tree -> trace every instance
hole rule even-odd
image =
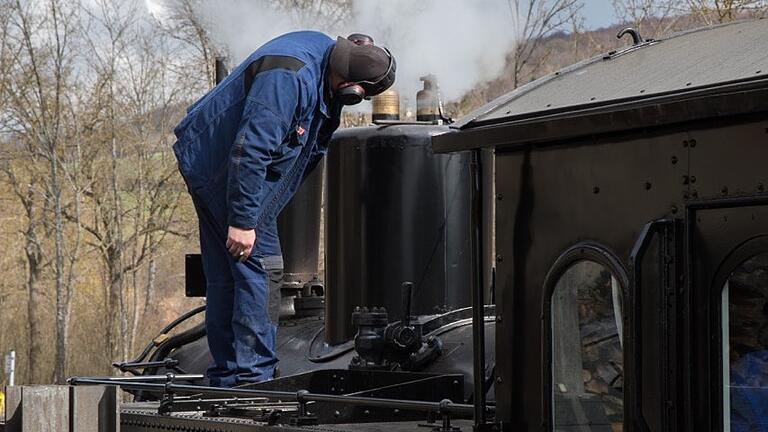
[[[168,235],[188,236],[186,229],[177,229],[179,204],[182,192],[165,131],[171,130],[177,116],[174,107],[179,104],[186,82],[180,81],[169,72],[172,66],[167,59],[172,57],[159,32],[137,17],[137,2],[129,0],[118,2],[98,0],[94,10],[89,11],[89,30],[87,40],[94,59],[90,67],[97,87],[92,104],[100,126],[99,133],[86,141],[92,148],[85,173],[90,188],[86,198],[91,216],[83,227],[89,235],[88,241],[98,252],[104,269],[105,301],[105,336],[109,345],[108,355],[113,359],[125,360],[130,356],[140,317],[140,285],[137,273],[147,263],[152,263]],[[151,267],[146,299],[152,287]]]
[[[317,28],[331,30],[335,30],[342,26],[351,16],[352,8],[352,0],[270,0],[272,7],[276,10],[281,11],[290,15],[293,22],[308,28]]]
[[[188,79],[198,84],[193,87],[193,91],[204,91],[215,86],[215,78],[214,61],[216,57],[223,54],[223,50],[215,46],[209,35],[205,20],[201,13],[201,0],[168,0],[164,5],[169,15],[157,23],[167,36],[181,43],[185,50],[181,53],[187,53],[187,61],[180,65],[188,71]]]
[[[611,0],[617,17],[622,21],[630,24],[642,34],[646,38],[653,38],[658,39],[669,34],[678,22],[685,12],[684,5],[681,9],[681,2],[674,0]]]
[[[768,13],[768,1],[764,0],[687,0],[688,7],[691,14],[700,21],[706,24],[722,23],[742,18],[757,18],[766,16]]]
[[[67,249],[76,261],[77,246],[66,248],[63,211],[65,199],[68,127],[72,123],[66,105],[72,78],[72,47],[70,43],[74,32],[76,5],[56,0],[35,3],[16,1],[8,5],[11,38],[18,47],[8,66],[13,77],[4,87],[8,103],[5,124],[23,143],[23,153],[32,163],[27,165],[26,185],[9,169],[4,169],[16,194],[27,213],[27,227],[24,233],[26,244],[25,251],[28,267],[29,312],[36,325],[30,325],[31,336],[41,340],[30,340],[30,355],[34,358],[39,356],[42,339],[35,326],[39,324],[36,314],[39,293],[38,286],[41,268],[47,255],[37,228],[41,223],[53,238],[53,259],[55,298],[55,357],[53,378],[57,383],[65,380],[67,335],[74,266],[66,266]],[[42,209],[42,214],[36,214],[35,209]]]
[[[577,0],[508,0],[509,7],[512,18],[512,28],[516,42],[511,57],[512,86],[517,89],[524,75],[535,76],[546,62],[548,53],[537,53],[546,37],[559,30],[575,20],[582,4]]]

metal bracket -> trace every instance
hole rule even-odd
[[[310,393],[306,390],[301,390],[296,393],[296,399],[298,403],[298,413],[290,417],[289,422],[291,426],[298,426],[315,425],[319,422],[317,417],[308,412],[306,395]]]
[[[449,407],[453,404],[451,400],[447,399],[442,399],[439,403],[438,413],[442,419],[440,426],[435,426],[432,430],[436,432],[460,432],[461,430],[459,427],[453,426],[451,424],[450,412]]]
[[[140,369],[144,369],[154,367],[164,367],[169,370],[173,370],[177,373],[182,374],[187,374],[184,370],[178,367],[180,361],[170,358],[166,358],[161,361],[135,362],[113,362],[113,367],[117,368],[122,372],[128,372],[137,375],[141,375],[135,370]]]
[[[163,415],[169,415],[172,411],[174,400],[174,392],[170,387],[173,383],[175,378],[175,374],[171,373],[167,373],[166,376],[165,388],[163,394],[160,404],[158,408],[158,414]]]

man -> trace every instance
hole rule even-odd
[[[305,31],[286,34],[267,43],[252,54],[223,81],[188,109],[187,115],[175,129],[177,140],[174,147],[180,170],[186,182],[199,218],[201,251],[207,283],[206,329],[213,363],[208,370],[210,385],[226,387],[271,379],[276,365],[275,339],[278,321],[280,276],[283,267],[276,218],[306,176],[325,154],[329,139],[338,126],[342,105],[355,103],[384,91],[394,83],[395,62],[388,50],[374,46],[370,37],[360,34],[334,40],[321,33]]]

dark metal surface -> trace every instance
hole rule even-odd
[[[474,406],[445,400],[434,402],[399,398],[395,399],[356,395],[343,395],[316,393],[300,390],[295,392],[280,390],[268,390],[253,387],[247,388],[226,388],[176,384],[171,382],[163,384],[130,382],[130,381],[117,382],[90,378],[76,378],[69,378],[69,383],[74,386],[101,385],[114,385],[126,390],[137,390],[167,394],[188,394],[208,396],[222,396],[238,398],[246,398],[263,397],[273,399],[295,401],[300,403],[317,402],[323,402],[374,408],[406,409],[416,411],[444,414],[471,415]]]
[[[435,374],[400,372],[350,370],[340,369],[338,370],[322,370],[291,376],[249,386],[255,389],[275,389],[293,391],[304,389],[314,393],[394,399],[402,399],[404,394],[411,400],[439,402],[444,399],[460,401],[464,398],[464,376],[455,374]],[[405,407],[398,408],[361,406],[350,404],[341,404],[330,402],[318,402],[307,406],[319,424],[355,422],[387,421],[395,417],[401,420],[412,419],[425,419],[423,411],[409,409]]]
[[[720,348],[709,339],[719,333],[719,323],[709,315],[719,309],[713,303],[719,288],[708,298],[712,276],[729,253],[744,240],[768,232],[768,217],[753,209],[736,219],[736,210],[727,208],[761,193],[760,186],[768,180],[760,162],[768,156],[766,121],[701,129],[663,129],[634,136],[570,142],[554,150],[537,149],[497,154],[497,191],[504,198],[497,202],[498,308],[501,321],[497,323],[497,401],[500,415],[510,426],[548,422],[549,380],[540,355],[548,349],[542,336],[549,324],[546,308],[549,299],[541,288],[552,265],[568,248],[588,240],[598,245],[605,255],[622,264],[616,271],[626,273],[632,249],[647,222],[664,218],[685,219],[695,237],[686,249],[686,255],[696,257],[687,270],[680,259],[668,261],[669,272],[652,271],[668,253],[656,253],[645,260],[648,300],[657,292],[656,306],[646,300],[630,319],[624,334],[630,348],[638,338],[637,350],[625,352],[627,430],[633,425],[647,424],[650,430],[712,430],[719,405],[708,401],[721,393],[714,351]],[[725,197],[724,210],[686,212],[686,207]],[[688,281],[684,291],[662,282],[670,278]],[[630,298],[637,298],[637,286],[629,286]],[[640,412],[633,410],[632,399],[640,399]],[[612,268],[606,259],[595,257],[596,261]],[[711,220],[711,226],[697,226]],[[672,306],[674,314],[663,312]]]
[[[170,430],[194,432],[339,432],[412,432],[416,430],[430,431],[439,423],[397,421],[309,426],[294,426],[286,425],[270,426],[265,423],[247,419],[203,417],[190,414],[178,414],[170,416],[161,416],[146,410],[124,410],[121,414],[121,432],[150,432]],[[472,430],[470,421],[463,420],[454,420],[451,424],[459,428],[457,432],[468,432]]]
[[[722,401],[719,303],[722,280],[737,264],[728,267],[728,258],[745,241],[768,233],[768,199],[764,186],[768,180],[762,161],[768,159],[768,116],[757,112],[726,119],[636,130],[597,137],[519,145],[496,151],[497,223],[496,239],[497,273],[496,393],[498,414],[508,430],[536,430],[540,424],[551,427],[552,394],[549,367],[549,294],[544,281],[555,265],[569,250],[587,242],[598,251],[588,256],[613,271],[619,280],[629,280],[625,322],[625,431],[677,431],[716,430],[722,422]],[[646,223],[662,219],[675,221],[668,227],[653,233],[647,255],[633,266],[630,257]],[[512,137],[518,129],[513,125],[499,125],[496,132]],[[741,107],[748,112],[755,104],[749,102]],[[492,143],[481,141],[466,144],[481,146]],[[473,138],[464,131],[454,137]]]
[[[460,130],[432,138],[436,152],[487,147],[496,149],[496,286],[497,322],[496,343],[496,393],[498,414],[506,430],[550,430],[553,426],[551,311],[551,295],[558,272],[578,257],[600,263],[622,281],[624,345],[624,431],[680,431],[721,430],[723,421],[722,296],[723,284],[732,270],[751,255],[768,250],[768,198],[764,165],[768,150],[768,21],[757,20],[697,30],[659,42],[647,42],[583,63],[522,88],[485,107],[460,124]]]
[[[320,232],[320,218],[323,180],[325,163],[320,163],[307,177],[287,206],[283,209],[278,217],[278,228],[283,256],[284,268],[283,279],[285,284],[294,284],[297,289],[318,276],[318,267]]]
[[[185,254],[185,297],[205,297],[206,293],[206,278],[203,269],[202,258],[201,254]]]
[[[571,110],[587,105],[596,106],[621,100],[645,98],[719,84],[725,82],[768,77],[768,51],[765,36],[768,32],[768,20],[753,20],[702,28],[678,34],[637,49],[608,53],[578,64],[522,87],[482,108],[459,123],[458,127],[500,119],[513,119],[527,115],[543,116],[547,112]]]
[[[482,181],[483,165],[482,153],[480,149],[472,151],[471,155],[470,174],[472,188],[470,192],[471,202],[471,247],[473,260],[471,270],[473,283],[472,288],[472,326],[473,376],[480,376],[485,377],[485,343],[484,320],[484,308],[485,304],[484,295],[486,287],[485,278],[486,274],[483,259],[485,249],[483,245],[484,233],[482,229],[483,213],[483,185]],[[486,426],[486,393],[484,380],[475,379],[473,385],[474,417],[476,431]]]
[[[581,106],[562,113],[550,113],[534,114],[529,118],[509,119],[496,124],[468,128],[459,133],[444,134],[433,139],[434,149],[437,153],[466,150],[484,147],[502,149],[523,149],[526,145],[535,144],[539,146],[556,145],[563,142],[606,135],[646,133],[646,129],[664,126],[677,126],[697,121],[704,122],[718,122],[736,119],[744,122],[744,117],[751,116],[755,119],[763,118],[763,114],[768,112],[768,79],[763,78],[758,80],[725,84],[708,88],[663,95],[653,98],[625,101],[621,100],[595,107]]]
[[[324,321],[316,318],[283,321],[278,331],[277,349],[280,361],[278,375],[283,377],[321,369],[346,369],[355,354],[353,341],[335,346],[330,346],[324,342]],[[464,400],[471,400],[473,381],[471,309],[463,308],[446,314],[419,318],[425,337],[436,336],[442,340],[442,355],[425,367],[424,372],[434,374],[462,374],[465,378],[465,389]],[[174,350],[170,357],[179,361],[180,367],[189,373],[204,374],[212,361],[208,350],[206,337],[202,338]],[[494,308],[488,305],[485,309],[486,353],[486,377],[490,374],[493,367],[494,355]],[[160,368],[152,373],[164,374],[167,370]],[[207,385],[207,379],[195,382],[203,385]],[[488,396],[492,399],[492,392]]]
[[[624,431],[676,431],[717,430],[722,427],[721,290],[726,276],[750,254],[768,250],[768,200],[764,162],[768,156],[768,57],[767,20],[741,23],[696,31],[654,44],[644,44],[572,67],[556,76],[541,80],[508,96],[505,107],[490,103],[476,121],[464,121],[462,131],[433,138],[437,151],[496,147],[496,222],[497,288],[496,391],[498,415],[507,430],[552,429],[553,406],[550,339],[552,276],[577,257],[596,261],[612,271],[624,288]],[[549,96],[559,96],[559,105],[537,108],[535,104],[548,103]],[[636,66],[643,74],[614,75]]]
[[[448,130],[443,126],[426,126],[395,125],[391,126],[346,129],[335,133],[328,155],[326,246],[326,341],[336,344],[347,341],[354,335],[350,316],[356,306],[384,306],[393,316],[402,316],[402,303],[399,292],[402,281],[413,281],[417,300],[413,306],[415,313],[423,315],[470,305],[470,291],[469,160],[469,154],[436,155],[431,152],[430,137]]]
[[[215,83],[218,84],[222,81],[227,77],[229,73],[227,65],[228,61],[227,57],[220,56],[215,58],[214,71],[214,75]]]

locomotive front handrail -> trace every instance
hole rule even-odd
[[[162,393],[167,392],[217,396],[244,397],[264,397],[285,400],[313,402],[326,402],[384,408],[396,408],[443,414],[450,414],[473,415],[474,405],[455,403],[447,399],[440,402],[434,402],[410,400],[403,400],[380,398],[310,393],[301,390],[297,392],[233,388],[222,388],[170,383],[166,384],[160,383],[135,382],[127,381],[113,381],[105,379],[97,379],[85,377],[73,377],[68,380],[69,384],[74,386],[83,385],[108,385],[117,386],[124,390],[137,390]],[[485,411],[489,414],[496,412],[494,407],[487,406]]]

